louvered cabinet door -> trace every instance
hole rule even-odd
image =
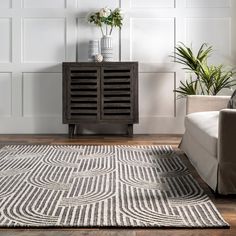
[[[100,68],[94,67],[90,67],[72,66],[67,69],[69,74],[67,84],[67,116],[68,120],[72,123],[82,123],[90,121],[91,122],[99,120],[99,108],[100,86]]]
[[[120,123],[134,123],[136,116],[136,102],[134,94],[136,82],[135,79],[135,66],[130,64],[126,65],[121,63],[119,66],[105,66],[101,68],[101,119],[105,121],[112,121]]]

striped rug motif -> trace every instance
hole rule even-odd
[[[46,145],[9,145],[0,149],[0,227],[117,227],[180,227],[193,228],[216,227],[227,227],[228,225],[223,219],[211,201],[191,175],[186,167],[170,146],[132,146],[118,145],[114,146]]]

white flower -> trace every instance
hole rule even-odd
[[[123,20],[124,16],[124,13],[121,8],[117,8],[112,12],[118,13],[121,17]]]
[[[120,14],[123,19],[125,14],[124,11],[120,9]]]
[[[121,12],[121,8],[117,8],[113,11]]]
[[[105,18],[109,16],[111,12],[111,10],[107,7],[103,8],[99,11],[99,16],[101,17],[105,17]]]

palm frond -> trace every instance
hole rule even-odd
[[[175,49],[175,54],[173,57],[176,62],[184,66],[183,69],[186,71],[190,72],[190,80],[186,80],[185,82],[181,81],[179,88],[173,91],[177,93],[182,97],[189,95],[201,94],[215,95],[219,93],[222,89],[226,88],[230,88],[236,85],[236,80],[232,78],[236,73],[236,72],[231,69],[226,70],[222,64],[218,65],[208,65],[207,60],[213,51],[212,46],[208,46],[208,44],[204,43],[201,45],[196,55],[193,52],[192,48],[185,45],[184,43],[180,42],[178,46]],[[192,74],[196,74],[195,75],[197,79],[195,80],[192,79]]]

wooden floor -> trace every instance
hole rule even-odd
[[[117,235],[126,236],[200,236],[207,236],[211,235],[216,236],[236,236],[236,196],[215,196],[200,178],[185,156],[177,148],[182,136],[174,135],[135,135],[132,138],[124,136],[91,136],[77,137],[69,140],[66,135],[0,135],[0,145],[15,144],[89,144],[100,145],[104,144],[111,145],[119,144],[140,145],[172,145],[183,159],[183,160],[205,191],[210,197],[227,222],[231,225],[230,229],[191,229],[193,230],[185,229],[146,229],[55,229],[51,230],[45,229],[0,229],[0,236],[119,236]]]

